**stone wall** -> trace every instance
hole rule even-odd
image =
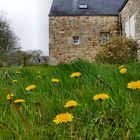
[[[127,4],[125,6],[122,10],[121,13],[122,29],[122,30],[125,35],[125,24],[134,14],[135,16],[135,23],[136,21],[135,26],[135,38],[138,42],[140,48],[140,0],[128,0]],[[139,54],[140,57],[140,52],[138,52]]]
[[[109,37],[113,37],[114,36],[118,33],[119,25],[119,18],[116,16],[59,16],[53,17],[49,17],[49,52],[51,63],[68,62],[80,58],[85,59],[90,61],[94,60],[95,56],[100,49],[101,48],[100,41],[100,33],[103,32],[107,32],[110,34]],[[80,42],[79,45],[74,45],[73,42],[73,38],[74,36],[79,37]]]

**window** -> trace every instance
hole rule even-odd
[[[109,33],[107,32],[101,32],[100,35],[100,41],[101,45],[103,45],[107,43],[109,39]]]
[[[125,24],[125,32],[127,37],[130,37],[135,38],[135,15],[133,15]]]
[[[79,7],[79,9],[88,9],[88,6],[85,4],[80,4]]]
[[[133,38],[135,38],[135,15],[133,15],[130,19],[130,36]]]
[[[130,37],[130,31],[129,28],[130,30],[129,23],[129,19],[125,24],[125,29],[126,37]]]
[[[75,45],[79,45],[79,37],[78,36],[74,36],[73,39],[73,44]]]

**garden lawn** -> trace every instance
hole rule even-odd
[[[140,76],[140,63],[133,63],[128,65],[124,65],[124,69],[120,71],[122,67],[119,69],[120,65],[108,65],[89,63],[85,61],[79,61],[69,64],[63,64],[56,66],[42,65],[44,66],[33,66],[21,68],[4,68],[0,69],[0,140],[67,140],[140,140],[140,82],[139,84]],[[128,88],[128,83],[132,82],[138,81],[137,83],[132,83],[131,87]]]

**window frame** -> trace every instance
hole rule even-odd
[[[109,40],[109,36],[110,36],[109,32],[100,32],[100,45],[105,45]],[[104,36],[105,38],[106,39],[101,38],[103,37],[104,34],[106,36]],[[104,43],[104,41],[105,41],[105,42]]]
[[[80,37],[78,36],[74,36],[72,37],[73,41],[73,45],[79,45],[80,43]]]
[[[88,5],[86,4],[79,4],[78,7],[80,9],[88,9]]]
[[[124,31],[126,35],[126,37],[127,37],[130,38],[128,37],[135,39],[136,37],[136,18],[135,20],[136,15],[134,13],[124,24]]]

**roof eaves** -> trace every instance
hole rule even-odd
[[[54,17],[67,16],[76,16],[74,17],[79,16],[119,16],[119,14],[97,14],[87,15],[75,14],[71,14],[61,15],[57,15],[51,14],[53,15],[49,14],[48,16],[50,17]]]
[[[123,11],[122,10],[125,6],[129,0],[125,0],[124,2],[118,11],[119,12]]]

